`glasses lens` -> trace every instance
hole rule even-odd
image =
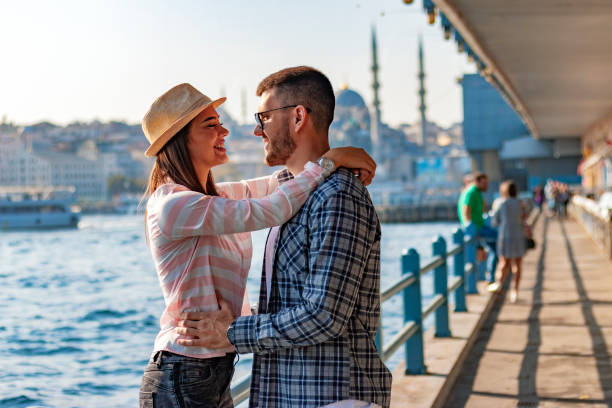
[[[259,113],[255,113],[254,116],[256,124],[257,125],[263,130],[263,124],[259,115]]]

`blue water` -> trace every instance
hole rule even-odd
[[[136,407],[141,376],[152,349],[153,341],[158,329],[158,319],[163,308],[163,301],[150,255],[144,241],[143,219],[138,216],[84,216],[77,230],[0,233],[0,362],[0,407],[90,407],[95,406]],[[383,224],[381,264],[383,289],[400,277],[400,256],[404,248],[415,247],[422,255],[422,262],[430,258],[432,238],[439,234],[449,237],[456,224],[451,223]],[[249,299],[257,299],[266,230],[254,233],[254,257],[248,284]],[[396,296],[383,305],[384,343],[402,326],[401,296]],[[250,356],[242,356],[237,368],[237,379],[248,373],[251,361]],[[422,282],[425,303],[431,298],[431,276],[425,276]],[[399,351],[387,364],[393,369],[401,360],[403,353]]]

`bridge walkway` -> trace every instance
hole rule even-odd
[[[579,225],[570,220],[560,220],[543,216],[538,223],[535,232],[538,247],[526,255],[517,303],[510,303],[510,296],[501,295],[480,331],[473,347],[444,406],[449,407],[605,407],[612,408],[612,264]]]

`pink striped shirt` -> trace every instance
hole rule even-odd
[[[160,319],[160,331],[155,339],[154,351],[164,350],[187,356],[202,358],[221,356],[234,349],[211,349],[178,345],[176,341],[180,336],[176,331],[180,313],[191,311],[216,311],[221,298],[232,304],[234,315],[250,313],[245,287],[252,254],[252,245],[250,232],[282,224],[291,218],[304,203],[308,195],[330,174],[315,163],[307,163],[304,170],[293,179],[279,186],[275,175],[241,182],[216,184],[220,197],[206,195],[192,191],[181,185],[169,182],[158,187],[147,202],[147,242],[152,253],[165,303],[165,308]]]

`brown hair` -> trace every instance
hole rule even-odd
[[[500,186],[500,194],[501,196],[506,198],[511,197],[516,197],[518,192],[516,186],[512,180],[505,180]]]
[[[199,181],[191,160],[187,144],[189,129],[192,122],[187,123],[158,153],[150,175],[145,195],[149,196],[161,185],[167,182],[168,177],[174,182],[184,186],[193,191],[199,192],[204,194],[218,196],[212,173],[209,171],[205,187]]]
[[[260,96],[265,92],[273,89],[277,90],[280,102],[284,105],[291,104],[302,105],[310,109],[313,123],[316,129],[320,131],[327,131],[333,120],[335,105],[335,99],[332,86],[328,78],[318,70],[307,66],[298,66],[281,70],[268,76],[261,81],[256,90],[256,95]]]
[[[486,174],[481,172],[477,172],[473,174],[473,180],[476,182],[478,182],[484,179],[488,178]]]

